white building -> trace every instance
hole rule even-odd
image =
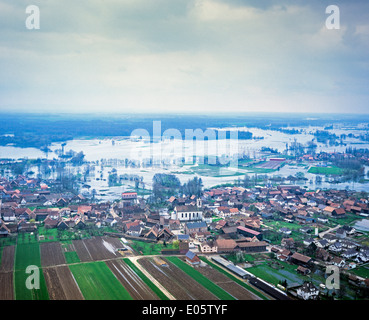
[[[311,282],[305,282],[302,286],[297,289],[297,296],[302,299],[305,300],[313,299],[313,300],[317,299],[317,298],[319,294],[319,289],[314,286]]]
[[[171,215],[171,219],[175,220],[184,221],[199,221],[203,220],[203,213],[201,209],[195,206],[175,206],[174,210]]]

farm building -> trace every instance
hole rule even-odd
[[[226,268],[238,276],[244,279],[248,278],[253,275],[243,269],[224,259],[218,256],[213,256],[211,259],[222,266]]]
[[[215,245],[218,249],[217,248],[218,252],[233,252],[237,245],[235,241],[232,239],[218,239],[215,241]]]
[[[192,265],[196,265],[200,263],[200,260],[197,255],[193,251],[189,250],[186,254],[186,262],[190,263]]]
[[[254,237],[254,236],[259,240],[261,241],[262,239],[262,235],[261,233],[251,229],[240,226],[236,228],[239,234],[241,234],[246,237]]]
[[[300,265],[305,266],[309,265],[312,260],[310,257],[303,255],[299,253],[295,252],[291,257],[291,262]]]
[[[248,252],[262,252],[266,251],[267,242],[263,241],[259,241],[257,242],[237,242],[237,247],[243,251]]]

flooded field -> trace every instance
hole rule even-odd
[[[326,131],[339,135],[343,134],[352,136],[345,139],[345,144],[332,146],[315,141],[314,131],[325,129],[321,127],[287,128],[300,130],[298,134],[289,134],[282,132],[249,127],[231,127],[229,128],[215,128],[219,130],[235,131],[233,130],[252,132],[254,139],[228,139],[197,141],[177,139],[164,139],[159,142],[139,141],[125,137],[119,137],[100,139],[78,139],[67,141],[64,146],[65,153],[70,150],[84,153],[86,161],[89,161],[89,173],[85,182],[90,187],[81,189],[81,193],[88,195],[94,188],[97,192],[97,198],[104,200],[112,200],[119,196],[121,192],[134,190],[135,185],[134,181],[128,178],[120,182],[119,186],[112,186],[108,184],[109,175],[112,170],[116,170],[117,175],[124,175],[128,177],[139,177],[147,190],[151,190],[152,178],[157,173],[172,173],[177,175],[182,184],[195,176],[201,177],[205,188],[226,183],[232,183],[245,174],[255,175],[255,171],[249,170],[245,167],[210,170],[199,170],[195,168],[194,157],[217,157],[226,163],[233,165],[231,157],[242,154],[252,159],[260,159],[266,155],[261,148],[269,148],[275,150],[281,154],[288,154],[287,147],[294,143],[300,143],[304,145],[312,141],[317,145],[316,152],[325,151],[344,151],[349,146],[359,148],[369,148],[369,144],[353,137],[353,135],[363,134],[367,132],[358,128],[348,128],[344,127],[331,129]],[[280,167],[278,164],[267,162],[256,167],[260,170],[272,171],[266,173],[270,176],[294,176],[298,172],[302,172],[307,180],[297,182],[309,189],[326,188],[368,190],[369,183],[335,183],[323,178],[319,184],[315,183],[316,175],[308,172],[309,166],[297,166],[289,164]],[[0,146],[0,158],[27,158],[31,159],[42,158],[52,159],[57,158],[62,147],[62,143],[53,143],[50,148],[51,152],[46,153],[34,148],[19,148],[11,146]],[[83,166],[77,168],[71,166],[67,168],[73,174],[82,174],[87,167]],[[39,168],[32,167],[28,169],[34,172],[35,177],[39,172]],[[50,178],[56,178],[57,172],[50,172]],[[134,161],[135,165],[127,165],[127,162]],[[180,160],[185,161],[185,165],[180,164]]]

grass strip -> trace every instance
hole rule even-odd
[[[71,251],[69,252],[64,252],[64,253],[66,260],[67,264],[77,263],[81,262],[80,257],[79,259],[78,255],[76,251]]]
[[[132,300],[132,298],[128,292],[123,286],[104,262],[100,261],[96,262],[92,262],[70,265],[69,267],[75,278],[82,293],[86,300]]]

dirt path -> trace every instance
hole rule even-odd
[[[176,300],[174,296],[169,293],[157,280],[140,265],[137,260],[140,258],[143,258],[143,256],[137,256],[133,257],[130,257],[128,258],[131,262],[135,264],[136,267],[152,281],[170,300]]]

